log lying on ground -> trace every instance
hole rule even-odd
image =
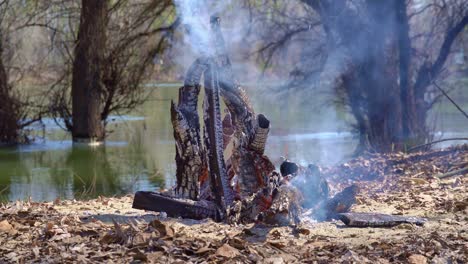
[[[408,216],[390,215],[386,214],[374,213],[358,213],[351,212],[347,213],[342,213],[338,214],[339,219],[344,222],[347,226],[354,227],[392,227],[403,223],[407,223],[414,224],[420,226],[424,225],[427,220],[423,218]]]
[[[161,212],[165,212],[170,217],[180,217],[200,220],[203,219],[211,218],[216,221],[221,221],[224,217],[220,212],[214,203],[206,200],[200,201],[195,201],[188,199],[181,199],[153,192],[137,191],[134,197],[132,208],[146,210]]]
[[[443,179],[459,175],[459,176],[463,176],[464,174],[464,173],[468,172],[468,167],[467,167],[452,171],[442,174],[436,175],[437,178],[442,179]]]

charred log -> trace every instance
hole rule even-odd
[[[250,147],[255,151],[260,154],[263,154],[266,146],[267,137],[269,132],[270,126],[270,122],[263,114],[259,114],[257,117],[257,124],[252,142],[251,141]]]
[[[301,203],[302,197],[301,193],[293,186],[290,184],[282,184],[277,188],[273,194],[272,198],[272,202],[270,207],[259,215],[259,220],[269,224],[285,226],[286,225],[291,225],[298,224],[300,221],[299,217],[301,213],[302,209]]]
[[[338,216],[340,220],[344,222],[347,226],[354,227],[392,227],[404,223],[414,224],[420,226],[424,225],[427,220],[422,218],[407,216],[391,215],[375,213],[339,213]]]
[[[273,172],[265,178],[266,184],[255,193],[250,196],[235,202],[228,212],[228,222],[235,223],[248,223],[256,221],[261,221],[269,224],[282,226],[296,224],[300,221],[299,216],[301,212],[301,202],[302,196],[298,190],[293,186],[284,181],[282,176],[276,172]]]
[[[356,196],[359,190],[358,185],[351,185],[336,195],[332,198],[326,200],[321,204],[316,212],[315,216],[317,220],[324,220],[339,219],[341,213],[344,213],[349,211],[352,205],[356,203]]]
[[[295,163],[288,160],[285,160],[280,166],[280,171],[282,176],[293,175],[294,175],[298,172],[299,168],[299,166]]]
[[[206,98],[205,113],[205,124],[206,132],[205,141],[208,152],[209,169],[210,173],[210,179],[212,183],[212,190],[216,199],[217,204],[222,208],[224,208],[231,205],[234,200],[234,196],[227,173],[224,158],[223,128],[222,127],[219,92],[220,92],[218,77],[218,72],[214,63],[210,63],[208,69],[205,73],[205,94]],[[222,190],[222,198],[220,190]]]
[[[162,212],[166,212],[169,217],[179,217],[195,219],[202,219],[211,218],[216,221],[220,221],[225,218],[214,203],[206,200],[200,201],[195,201],[188,199],[177,199],[177,198],[153,192],[148,192],[140,191],[135,194],[132,208]]]
[[[195,200],[199,199],[200,187],[200,182],[206,182],[208,175],[208,167],[205,155],[205,151],[201,141],[200,132],[200,125],[198,113],[198,98],[201,86],[200,83],[201,77],[208,67],[208,58],[199,58],[192,64],[187,72],[184,82],[184,86],[179,89],[178,106],[172,101],[171,108],[171,118],[174,131],[174,136],[176,143],[176,169],[177,184],[175,188],[175,194],[179,197],[183,197]]]
[[[179,101],[177,106],[172,102],[171,114],[176,144],[177,183],[175,190],[176,195],[190,200],[167,196],[156,193],[140,192],[135,196],[134,207],[142,209],[167,212],[169,216],[178,216],[199,219],[208,217],[218,220],[225,220],[234,222],[249,221],[256,221],[259,217],[270,223],[276,222],[280,224],[297,222],[300,209],[299,200],[299,193],[295,188],[283,181],[281,176],[274,172],[275,167],[264,153],[270,122],[263,114],[256,118],[253,110],[243,89],[235,83],[229,58],[225,49],[224,41],[219,26],[219,18],[213,16],[211,23],[215,44],[215,56],[196,60],[189,69],[183,86],[179,91]],[[200,128],[199,117],[197,113],[200,81],[203,74],[205,90],[204,111],[204,141],[200,140]],[[222,122],[221,119],[220,96],[224,101],[229,111]],[[224,151],[231,140],[233,142],[231,156],[225,162]]]

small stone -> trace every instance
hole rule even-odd
[[[427,262],[427,258],[425,256],[418,254],[414,254],[408,257],[408,263],[413,264],[426,264]]]

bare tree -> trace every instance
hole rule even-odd
[[[103,34],[99,40],[90,36],[97,32],[96,27],[91,24],[87,33],[83,26],[86,0],[81,7],[82,17],[76,41],[74,34],[63,34],[59,37],[60,41],[60,48],[65,67],[60,79],[52,87],[53,99],[51,105],[51,109],[56,117],[64,120],[65,128],[72,132],[74,138],[103,140],[105,136],[105,128],[108,116],[112,113],[124,113],[131,110],[140,105],[148,98],[142,83],[150,77],[155,56],[162,53],[171,39],[178,22],[172,2],[151,0],[137,2],[124,0],[120,0],[106,6],[99,6],[100,18],[105,20],[94,21],[102,26],[99,32]],[[91,60],[93,71],[86,74],[82,71],[91,69],[78,62],[79,52],[83,47],[83,53],[90,55],[91,49],[95,59]],[[69,32],[75,32],[77,23],[76,15],[70,15],[62,28],[67,28]],[[96,17],[96,13],[90,9],[88,16]],[[80,38],[86,35],[89,41],[82,42]],[[77,11],[69,5],[63,9]],[[74,55],[69,54],[77,42]],[[88,79],[82,77],[89,74],[95,77]],[[72,93],[70,98],[70,82],[72,82]],[[87,93],[87,87],[95,87]],[[91,86],[83,82],[94,82]],[[73,81],[69,80],[73,71]],[[90,105],[90,98],[94,102]],[[92,1],[91,5],[97,5]],[[87,107],[88,111],[82,111]],[[80,65],[85,67],[79,69]]]
[[[44,9],[40,6],[36,6],[34,12],[27,12],[27,7],[18,1],[4,0],[0,2],[0,101],[0,144],[11,144],[24,143],[30,140],[25,133],[24,128],[33,123],[39,121],[44,113],[44,109],[32,102],[29,97],[22,94],[16,87],[23,74],[24,65],[17,66],[13,65],[17,51],[15,45],[12,35],[16,34],[23,29],[33,26],[30,22],[43,14]]]
[[[277,32],[263,38],[264,43],[259,50],[260,57],[268,63],[280,58],[279,52],[289,45],[300,45],[305,50],[298,67],[291,72],[295,78],[291,85],[309,87],[316,85],[325,85],[336,91],[338,96],[349,108],[356,120],[356,128],[360,136],[359,151],[366,150],[383,152],[404,149],[409,146],[421,143],[429,138],[430,134],[426,124],[427,112],[434,103],[432,99],[428,101],[425,95],[432,82],[439,78],[446,77],[448,72],[443,68],[450,56],[452,44],[468,23],[468,4],[462,0],[441,1],[437,0],[421,2],[399,0],[395,1],[303,0],[295,3],[295,8],[301,7],[303,11],[294,17],[285,12],[286,4],[267,8],[274,16],[259,16],[265,24],[270,25],[270,31]],[[258,13],[265,14],[264,5]]]

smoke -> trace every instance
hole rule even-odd
[[[181,17],[183,28],[183,44],[190,50],[185,49],[185,52],[189,51],[195,56],[209,56],[214,55],[214,49],[215,51],[213,36],[210,27],[210,17],[214,15],[222,15],[227,13],[229,8],[233,6],[230,0],[226,1],[202,0],[176,0],[175,2],[178,15]],[[227,23],[222,19],[221,25],[223,26]]]
[[[213,36],[210,27],[210,17],[217,14],[221,19],[221,30],[223,34],[229,55],[232,61],[234,75],[240,77],[239,81],[243,83],[258,80],[261,74],[261,70],[253,58],[253,56],[247,56],[252,50],[249,45],[252,41],[252,35],[249,34],[252,25],[248,10],[242,5],[241,1],[236,1],[228,0],[224,1],[208,0],[175,0],[177,16],[181,17],[182,25],[181,30],[183,41],[174,43],[176,52],[172,58],[184,73],[196,58],[203,56],[213,56],[215,51]]]
[[[191,48],[193,53],[203,56],[204,55],[211,55],[211,51],[213,50],[210,31],[209,17],[216,12],[219,12],[222,8],[222,4],[226,1],[217,1],[218,4],[214,3],[209,3],[213,1],[187,0],[178,0],[175,1],[178,14],[181,18],[184,29],[184,44]]]
[[[307,62],[307,65],[317,66],[317,62],[311,62],[311,52],[306,52],[321,45],[316,39],[323,37],[316,34],[312,29],[300,35],[301,41],[292,39],[275,53],[281,58],[273,61],[275,69],[263,75],[264,65],[257,60],[256,50],[268,41],[276,41],[281,32],[309,26],[300,24],[308,14],[300,10],[298,3],[292,4],[284,3],[287,13],[298,14],[289,27],[274,28],[274,19],[281,19],[274,13],[268,15],[268,6],[258,8],[266,10],[253,10],[241,3],[244,1],[186,0],[175,0],[177,15],[181,18],[183,42],[174,43],[176,47],[172,58],[179,67],[178,71],[184,73],[195,59],[201,56],[214,56],[213,36],[210,27],[210,16],[217,14],[221,19],[221,29],[232,64],[234,75],[247,91],[256,111],[267,115],[272,121],[272,130],[267,145],[267,154],[275,161],[285,156],[304,165],[310,162],[324,164],[336,163],[353,150],[354,146],[346,146],[350,150],[337,146],[345,140],[349,140],[349,135],[340,133],[334,138],[324,138],[331,133],[342,130],[346,126],[333,106],[323,104],[326,100],[323,92],[335,84],[345,67],[344,56],[329,56],[324,67],[325,74],[318,77],[314,85],[321,89],[305,89],[301,91],[292,89],[288,86],[284,86],[279,94],[272,86],[284,85],[284,80],[291,76],[283,74],[301,66],[297,61]]]

